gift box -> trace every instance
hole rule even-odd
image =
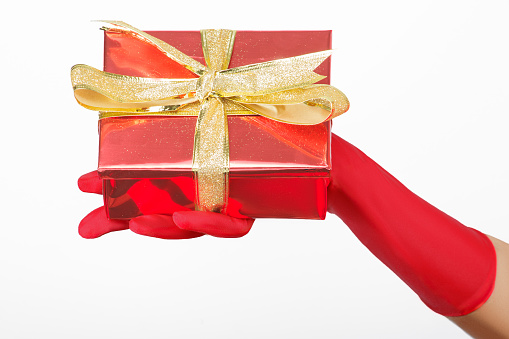
[[[327,186],[329,181],[331,118],[348,110],[348,101],[341,92],[329,86],[330,60],[323,52],[331,49],[331,31],[236,31],[172,31],[142,32],[121,22],[110,22],[110,27],[105,29],[104,73],[83,65],[73,68],[73,83],[77,99],[85,107],[102,111],[99,122],[99,157],[98,172],[103,181],[103,196],[109,219],[127,219],[146,214],[168,214],[182,210],[199,209],[221,212],[235,217],[324,219],[327,207]],[[284,77],[299,67],[312,69],[298,72],[297,87]],[[171,86],[188,88],[172,95],[161,85],[171,78]],[[260,90],[268,83],[280,90]],[[306,116],[314,110],[319,114],[312,119]],[[231,75],[224,84],[221,77]],[[237,73],[245,76],[235,80]],[[243,86],[249,86],[248,96]],[[148,100],[145,92],[151,93]]]

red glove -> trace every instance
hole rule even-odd
[[[460,223],[415,195],[361,151],[339,137],[333,135],[332,140],[333,163],[331,181],[328,191],[328,210],[341,218],[365,246],[417,293],[424,303],[438,313],[448,316],[458,316],[468,314],[481,306],[489,297],[493,290],[496,272],[496,257],[493,245],[487,236]]]
[[[79,224],[79,234],[84,238],[96,238],[110,232],[128,229],[138,234],[165,239],[182,239],[199,237],[206,234],[218,237],[230,238],[241,237],[249,232],[254,222],[254,219],[248,218],[236,218],[216,213],[192,211],[185,211],[175,212],[172,216],[156,214],[139,216],[130,220],[109,220],[106,216],[105,207],[101,207],[94,210],[85,217]],[[102,194],[102,181],[95,170],[84,175],[78,179],[78,187],[84,192],[91,193]]]
[[[352,145],[333,134],[332,141],[333,169],[328,190],[329,212],[336,214],[345,222],[364,245],[416,292],[426,305],[438,313],[448,316],[458,316],[468,314],[482,305],[490,296],[494,286],[496,265],[496,255],[492,244],[486,235],[465,226],[429,204],[414,194],[372,160]],[[137,233],[166,238],[183,238],[197,236],[205,233],[217,236],[241,236],[248,232],[253,223],[253,219],[241,220],[213,213],[193,212],[176,212],[173,217],[152,215],[135,218],[129,223],[125,221],[107,221],[103,210],[98,209],[85,218],[80,225],[80,234],[85,237],[96,237],[114,230],[130,228]],[[101,184],[94,172],[79,179],[80,187],[83,191],[101,193]],[[225,228],[216,226],[224,222]]]

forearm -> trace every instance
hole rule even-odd
[[[336,214],[345,222],[364,245],[419,295],[423,302],[438,313],[449,316],[460,316],[470,313],[482,305],[489,297],[493,289],[496,267],[495,251],[491,242],[484,234],[463,225],[456,220],[432,206],[414,194],[362,152],[339,137],[333,136],[333,171],[332,181],[329,191],[329,211]]]

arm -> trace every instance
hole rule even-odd
[[[467,332],[478,338],[509,338],[509,326],[506,320],[509,316],[509,245],[465,226],[416,196],[362,152],[337,136],[333,135],[332,149],[333,153],[333,170],[329,192],[329,211],[339,216],[368,248],[374,254],[412,288],[431,309],[446,316]],[[180,212],[172,216],[143,216],[129,221],[110,221],[105,218],[104,210],[99,208],[88,215],[80,224],[80,234],[90,239],[112,231],[131,228],[136,233],[163,238],[188,238],[207,234],[226,237],[244,236],[252,227],[253,219],[242,220],[205,212]],[[79,185],[84,192],[101,193],[101,185],[96,173],[92,172],[80,178]]]
[[[329,190],[329,211],[339,216],[366,247],[405,282],[421,299],[426,305],[436,312],[446,316],[467,332],[480,338],[509,338],[509,327],[506,323],[509,318],[509,299],[507,291],[509,281],[507,263],[509,259],[508,245],[466,226],[424,201],[409,190],[361,151],[337,136],[332,136],[333,168]]]

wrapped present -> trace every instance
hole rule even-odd
[[[146,214],[170,214],[176,211],[193,209],[219,212],[238,217],[252,217],[324,219],[326,213],[330,160],[331,119],[347,111],[349,103],[343,93],[328,84],[330,69],[330,31],[236,31],[225,30],[143,32],[122,22],[108,21],[105,30],[104,72],[82,64],[72,67],[71,75],[76,99],[84,107],[99,111],[99,174],[103,180],[103,195],[109,218],[127,219]]]

